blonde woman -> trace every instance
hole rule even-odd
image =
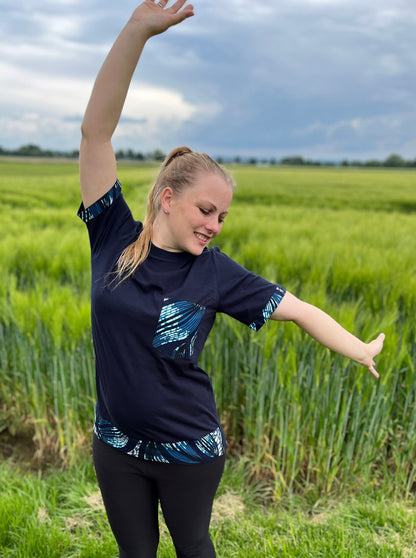
[[[377,377],[373,358],[382,350],[384,335],[367,344],[350,334],[324,312],[296,298],[283,288],[249,272],[216,248],[208,249],[209,243],[220,233],[232,199],[234,185],[231,176],[211,158],[185,147],[174,149],[167,157],[149,194],[147,213],[143,221],[135,221],[121,191],[111,139],[118,122],[134,71],[147,40],[192,16],[193,7],[180,0],[168,8],[165,1],[147,0],[138,6],[112,47],[97,77],[83,122],[80,155],[80,177],[82,200],[79,215],[87,224],[91,247],[92,282],[91,293],[92,326],[96,363],[97,400],[93,445],[94,465],[111,527],[118,544],[120,558],[156,558],[159,537],[158,507],[160,503],[178,558],[212,558],[217,556],[208,531],[213,501],[223,471],[226,446],[209,377],[198,365],[198,358],[218,312],[226,313],[257,331],[268,320],[293,321],[323,345],[364,365]]]

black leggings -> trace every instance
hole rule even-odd
[[[209,533],[209,527],[214,497],[223,473],[225,456],[219,457],[208,463],[202,464],[167,464],[145,461],[124,453],[104,443],[94,435],[93,442],[93,457],[95,469],[110,525],[119,547],[120,558],[155,558],[159,540],[158,511],[158,501],[160,501],[163,514],[174,544],[177,558],[215,558],[216,554]]]

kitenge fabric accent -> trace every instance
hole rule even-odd
[[[280,303],[285,293],[285,289],[279,285],[276,285],[276,292],[272,294],[272,296],[270,300],[263,309],[262,314],[263,321],[258,322],[254,321],[249,326],[251,330],[257,331],[271,316]]]
[[[192,441],[162,442],[136,440],[125,435],[108,421],[107,421],[96,415],[94,426],[94,432],[97,437],[109,445],[122,451],[130,455],[149,461],[162,463],[193,464],[208,462],[215,458],[225,454],[225,445],[221,428],[219,427],[214,431],[205,435],[201,439]]]
[[[112,188],[102,197],[90,206],[86,208],[82,206],[79,210],[77,214],[80,219],[86,223],[87,223],[102,213],[103,210],[111,206],[121,193],[121,185],[118,179],[116,181]]]
[[[194,344],[200,323],[205,311],[205,307],[188,301],[172,301],[167,298],[167,304],[164,304],[161,311],[156,332],[152,343],[154,348],[159,348],[160,352],[173,359],[178,358],[184,358],[187,350],[192,357],[194,349]]]

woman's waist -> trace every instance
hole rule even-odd
[[[97,409],[94,425],[94,433],[104,442],[128,454],[144,460],[165,463],[181,463],[194,464],[207,462],[226,453],[226,442],[222,428],[219,424],[212,430],[193,439],[180,440],[176,438],[172,441],[163,441],[128,435],[108,420],[100,416]]]

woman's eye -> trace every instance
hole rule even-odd
[[[199,208],[202,214],[206,216],[209,215],[209,211],[206,210],[200,207],[201,208]]]

